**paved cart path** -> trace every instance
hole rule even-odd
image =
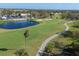
[[[58,33],[51,36],[46,39],[42,44],[38,50],[36,56],[40,56],[40,53],[44,53],[42,52],[46,49],[45,48],[49,42],[57,37],[63,33],[62,31],[62,33]],[[69,26],[66,24],[71,23],[73,22],[72,21],[64,23],[65,28],[64,32],[68,31],[69,30]]]

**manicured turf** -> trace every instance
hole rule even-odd
[[[60,31],[64,30],[64,25],[60,22],[60,18],[59,20],[55,20],[42,22],[38,25],[33,26],[31,27],[20,29],[10,31],[2,32],[0,34],[0,48],[14,49],[23,48],[24,48],[24,38],[23,33],[24,33],[26,29],[28,29],[30,33],[30,36],[27,38],[26,43],[26,49],[29,55],[35,55],[38,49],[44,40],[48,37],[56,33],[56,32],[60,32]],[[0,55],[14,55],[15,50],[6,50],[4,51],[0,50]]]

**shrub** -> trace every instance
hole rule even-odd
[[[20,50],[16,50],[15,55],[18,56],[28,56],[28,54],[25,49],[18,49]]]

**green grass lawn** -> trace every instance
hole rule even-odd
[[[25,28],[21,29],[18,29],[6,32],[1,32],[0,35],[0,48],[14,49],[23,48],[24,48],[24,38],[23,33],[24,33],[26,29],[28,29],[30,33],[30,36],[27,38],[26,43],[26,51],[27,51],[29,55],[35,55],[38,49],[44,40],[50,36],[56,33],[57,32],[63,31],[64,30],[64,26],[63,23],[60,22],[60,18],[59,20],[45,21],[44,23],[44,21],[37,25]],[[0,55],[14,55],[15,50],[11,50],[1,51],[0,49]]]

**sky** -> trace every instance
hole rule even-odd
[[[0,8],[19,8],[32,9],[53,9],[58,10],[56,9],[65,10],[79,10],[79,3],[0,3]]]

